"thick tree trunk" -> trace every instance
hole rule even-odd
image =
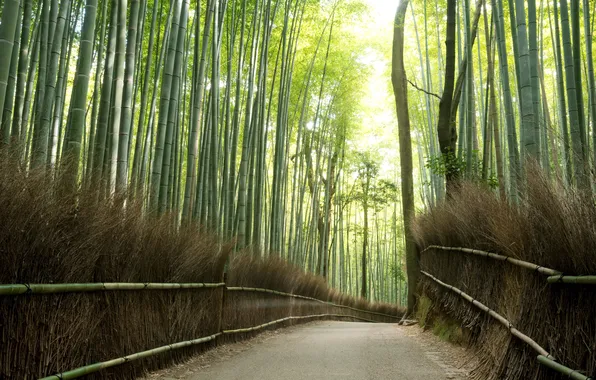
[[[445,82],[442,95],[439,106],[439,114],[437,128],[439,143],[443,158],[447,163],[455,153],[455,146],[457,139],[457,133],[454,125],[450,124],[453,98],[455,75],[455,62],[456,58],[455,53],[456,9],[456,0],[447,0],[447,7],[446,48],[445,75]],[[447,170],[445,175],[447,184],[446,188],[448,194],[452,187],[452,183],[457,178],[457,173],[453,170]],[[394,35],[403,33],[403,22],[400,27],[396,22]],[[399,48],[401,57],[403,51],[403,43]],[[394,51],[396,44],[394,41]],[[399,16],[399,10],[397,16]]]
[[[414,211],[413,168],[407,90],[407,80],[403,60],[405,16],[409,0],[403,0],[399,6],[395,16],[392,65],[392,79],[399,129],[400,158],[402,181],[401,180],[402,207],[404,222],[408,284],[408,310],[407,314],[411,314],[414,310],[416,299],[415,295],[419,274],[419,266],[418,253],[410,231],[411,223],[414,217]],[[443,154],[449,153],[449,150],[444,150],[441,144]],[[453,75],[451,75],[451,88],[453,85]],[[451,0],[449,7],[454,7]],[[454,28],[452,28],[452,37],[454,34]],[[451,48],[454,54],[454,44]],[[444,106],[442,99],[440,106]]]

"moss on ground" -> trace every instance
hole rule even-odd
[[[461,326],[457,321],[437,311],[437,309],[433,307],[433,300],[424,295],[418,299],[417,310],[417,316],[420,326],[426,330],[431,329],[433,333],[441,339],[448,342],[460,345],[467,342],[466,335],[463,328]]]

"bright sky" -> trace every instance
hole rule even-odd
[[[397,8],[398,1],[392,0],[364,0],[371,6],[371,22],[367,23],[361,32],[374,37],[379,44],[362,52],[360,60],[372,67],[371,74],[367,79],[367,93],[362,102],[366,111],[361,117],[361,129],[352,143],[355,149],[370,151],[380,159],[380,176],[386,178],[391,178],[398,162],[398,145],[397,124],[392,94],[389,87],[390,75],[390,57],[394,14]]]
[[[387,22],[392,22],[399,3],[399,1],[393,0],[367,0],[366,2],[373,8],[376,15],[380,21],[384,23]]]

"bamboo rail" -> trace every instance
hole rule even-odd
[[[370,311],[365,310],[352,307],[344,305],[337,304],[330,302],[321,300],[316,298],[305,296],[282,292],[269,289],[248,287],[226,287],[226,291],[240,291],[257,292],[266,293],[283,296],[314,301],[332,306],[349,309],[355,311],[386,317],[397,319],[401,319],[399,317],[388,314]]]
[[[245,291],[266,293],[314,301],[328,305],[386,317],[399,318],[388,314],[374,312],[336,304],[311,297],[282,292],[269,289],[245,287],[226,287],[225,281],[220,283],[74,283],[52,284],[0,284],[0,295],[11,296],[26,294],[55,294],[71,292],[83,292],[129,290],[160,290],[181,289],[218,288],[222,287],[227,291]],[[377,322],[370,319],[345,314],[320,314],[307,316],[291,316],[256,326],[232,330],[224,330],[212,335],[192,340],[184,341],[163,346],[106,361],[96,363],[81,367],[61,373],[45,377],[39,380],[64,380],[73,379],[132,361],[180,348],[191,346],[211,341],[222,335],[226,335],[256,331],[272,325],[291,320],[299,320],[313,318],[331,317],[336,318],[348,318],[370,322]]]
[[[549,268],[544,267],[536,264],[506,256],[490,252],[468,248],[456,247],[447,247],[435,245],[430,245],[420,253],[426,252],[431,249],[437,249],[447,251],[455,251],[467,253],[490,258],[501,261],[505,261],[517,266],[530,270],[535,271],[548,276],[558,276],[562,275],[562,272]]]
[[[537,360],[542,364],[550,368],[567,376],[572,379],[579,380],[591,380],[591,378],[584,375],[575,370],[570,369],[542,355],[538,355]]]
[[[50,294],[72,292],[116,291],[119,290],[158,290],[181,289],[216,288],[225,286],[225,283],[65,283],[63,284],[0,284],[0,295],[40,294]]]
[[[297,320],[327,317],[358,319],[371,322],[376,322],[374,321],[349,315],[333,314],[317,314],[319,315],[301,316],[290,316],[253,327],[230,330],[225,330],[209,336],[192,340],[184,341],[151,349],[110,360],[96,363],[42,378],[39,380],[68,380],[78,378],[82,376],[97,372],[104,369],[120,365],[125,363],[155,355],[172,350],[208,342],[213,340],[222,335],[228,335],[255,331],[290,320]]]
[[[441,250],[462,252],[490,258],[501,261],[505,261],[529,270],[533,270],[549,277],[547,279],[548,283],[560,283],[584,285],[596,285],[596,275],[584,275],[580,276],[566,275],[559,271],[532,263],[507,256],[485,251],[467,248],[457,247],[447,247],[435,245],[430,245],[420,253],[426,252],[431,249],[437,249]]]
[[[266,293],[283,296],[315,301],[337,307],[350,309],[355,311],[397,319],[401,318],[399,317],[387,314],[359,309],[344,305],[341,305],[311,297],[282,292],[269,289],[248,287],[226,287],[225,282],[219,283],[72,283],[50,284],[0,284],[0,295],[10,296],[11,295],[34,294],[54,294],[72,292],[116,291],[123,290],[161,290],[184,289],[214,288],[225,287],[227,291],[245,291]]]
[[[61,373],[42,378],[41,380],[66,380],[78,378],[82,376],[100,371],[100,370],[116,366],[132,361],[151,356],[176,349],[207,342],[215,339],[223,333],[220,332],[206,337],[175,343],[132,354],[118,358],[81,367]]]
[[[554,357],[550,354],[536,342],[526,335],[517,330],[507,319],[502,316],[459,289],[443,282],[432,275],[422,270],[421,273],[440,285],[451,290],[465,299],[497,320],[502,324],[509,329],[510,333],[518,338],[530,346],[539,353],[538,360],[540,363],[563,374],[567,375],[571,378],[579,380],[592,380],[592,379],[579,373],[577,370],[574,370],[556,362]]]
[[[596,285],[596,275],[577,276],[573,276],[557,275],[555,276],[549,276],[547,280],[550,283],[562,283],[573,284],[592,285]]]

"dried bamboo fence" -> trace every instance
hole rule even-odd
[[[320,299],[268,289],[247,287],[226,287],[225,281],[215,283],[110,283],[36,284],[0,284],[0,301],[5,303],[16,296],[32,299],[41,295],[71,297],[81,293],[99,292],[134,293],[138,291],[159,291],[168,293],[173,290],[192,291],[208,291],[215,292],[215,298],[211,297],[211,306],[218,306],[210,315],[208,327],[210,333],[198,338],[188,339],[137,352],[113,359],[97,361],[93,363],[43,377],[43,380],[73,379],[103,371],[100,378],[130,378],[128,371],[122,377],[118,372],[104,373],[107,369],[128,364],[138,360],[215,341],[219,339],[237,339],[246,337],[270,326],[319,319],[345,319],[372,322],[396,322],[401,316],[387,314],[338,304]],[[33,366],[21,358],[13,357],[21,365],[13,366],[12,372],[9,368],[12,362],[4,360],[3,374],[10,374],[12,378],[37,378],[36,373],[44,372],[49,368],[62,367],[62,363],[37,363]],[[16,318],[6,324],[19,323]],[[68,351],[63,351],[63,355],[68,355]],[[205,319],[204,315],[198,319]],[[172,319],[176,320],[175,314]]]
[[[534,340],[514,327],[512,323],[503,316],[466,293],[459,289],[440,280],[431,274],[425,271],[420,271],[423,275],[442,287],[446,288],[457,294],[461,297],[499,322],[507,328],[511,334],[529,346],[538,353],[537,359],[540,364],[560,373],[571,379],[580,380],[592,380],[592,378],[583,374],[579,371],[568,367],[558,362],[557,359],[541,346]],[[459,252],[489,258],[495,260],[509,263],[516,266],[548,276],[547,281],[549,284],[560,283],[586,285],[596,285],[596,276],[591,275],[579,276],[564,275],[562,272],[536,264],[491,252],[468,248],[456,247],[448,247],[436,245],[430,245],[420,252],[423,253],[433,250],[437,250]]]

